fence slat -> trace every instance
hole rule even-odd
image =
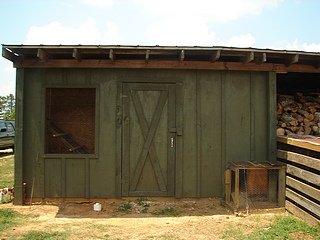
[[[289,201],[286,201],[285,206],[287,210],[296,216],[304,220],[311,225],[319,226],[320,225],[320,221],[305,211],[301,209]]]
[[[320,190],[313,187],[297,180],[289,176],[287,176],[286,179],[286,184],[291,187],[315,199],[320,199]]]
[[[296,163],[312,168],[318,170],[320,170],[320,160],[315,158],[314,158],[304,155],[288,151],[280,150],[278,150],[277,153],[277,157],[283,159]]]
[[[306,209],[311,210],[309,211],[315,214],[320,218],[320,205],[319,205],[316,203],[295,192],[290,189],[287,189],[286,192],[286,197],[290,199],[300,205]]]
[[[314,184],[318,186],[320,186],[320,179],[319,175],[302,169],[291,165],[289,164],[287,164],[287,173],[292,175],[309,182]]]

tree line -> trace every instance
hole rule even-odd
[[[0,96],[0,119],[9,120],[15,120],[15,98],[13,94],[10,94],[6,96]]]

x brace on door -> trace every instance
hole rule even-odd
[[[136,90],[132,90],[131,95],[142,133],[143,137],[145,141],[136,166],[131,183],[130,190],[135,191],[137,187],[139,180],[141,174],[147,158],[149,159],[153,167],[159,188],[163,192],[167,191],[165,182],[157,157],[153,141],[160,119],[162,112],[168,97],[168,91],[161,91],[161,92],[155,111],[153,115],[152,120],[149,126],[144,113],[141,102]]]

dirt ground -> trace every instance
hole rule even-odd
[[[67,234],[68,239],[227,239],[228,233],[240,229],[246,233],[249,233],[257,228],[267,228],[270,223],[278,216],[282,216],[288,214],[283,211],[272,211],[264,210],[263,212],[252,214],[245,216],[241,214],[236,215],[223,205],[221,200],[213,198],[199,199],[175,199],[155,198],[141,199],[134,198],[130,199],[115,199],[102,202],[102,211],[98,212],[94,211],[92,202],[72,203],[58,203],[34,204],[31,206],[14,206],[11,204],[6,204],[0,205],[0,208],[11,208],[24,215],[28,216],[25,221],[21,224],[0,234],[0,239],[15,239],[29,231],[34,230],[50,232],[63,232]]]

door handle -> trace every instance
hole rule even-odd
[[[175,147],[174,146],[174,139],[175,138],[171,137],[170,142],[171,148]]]

